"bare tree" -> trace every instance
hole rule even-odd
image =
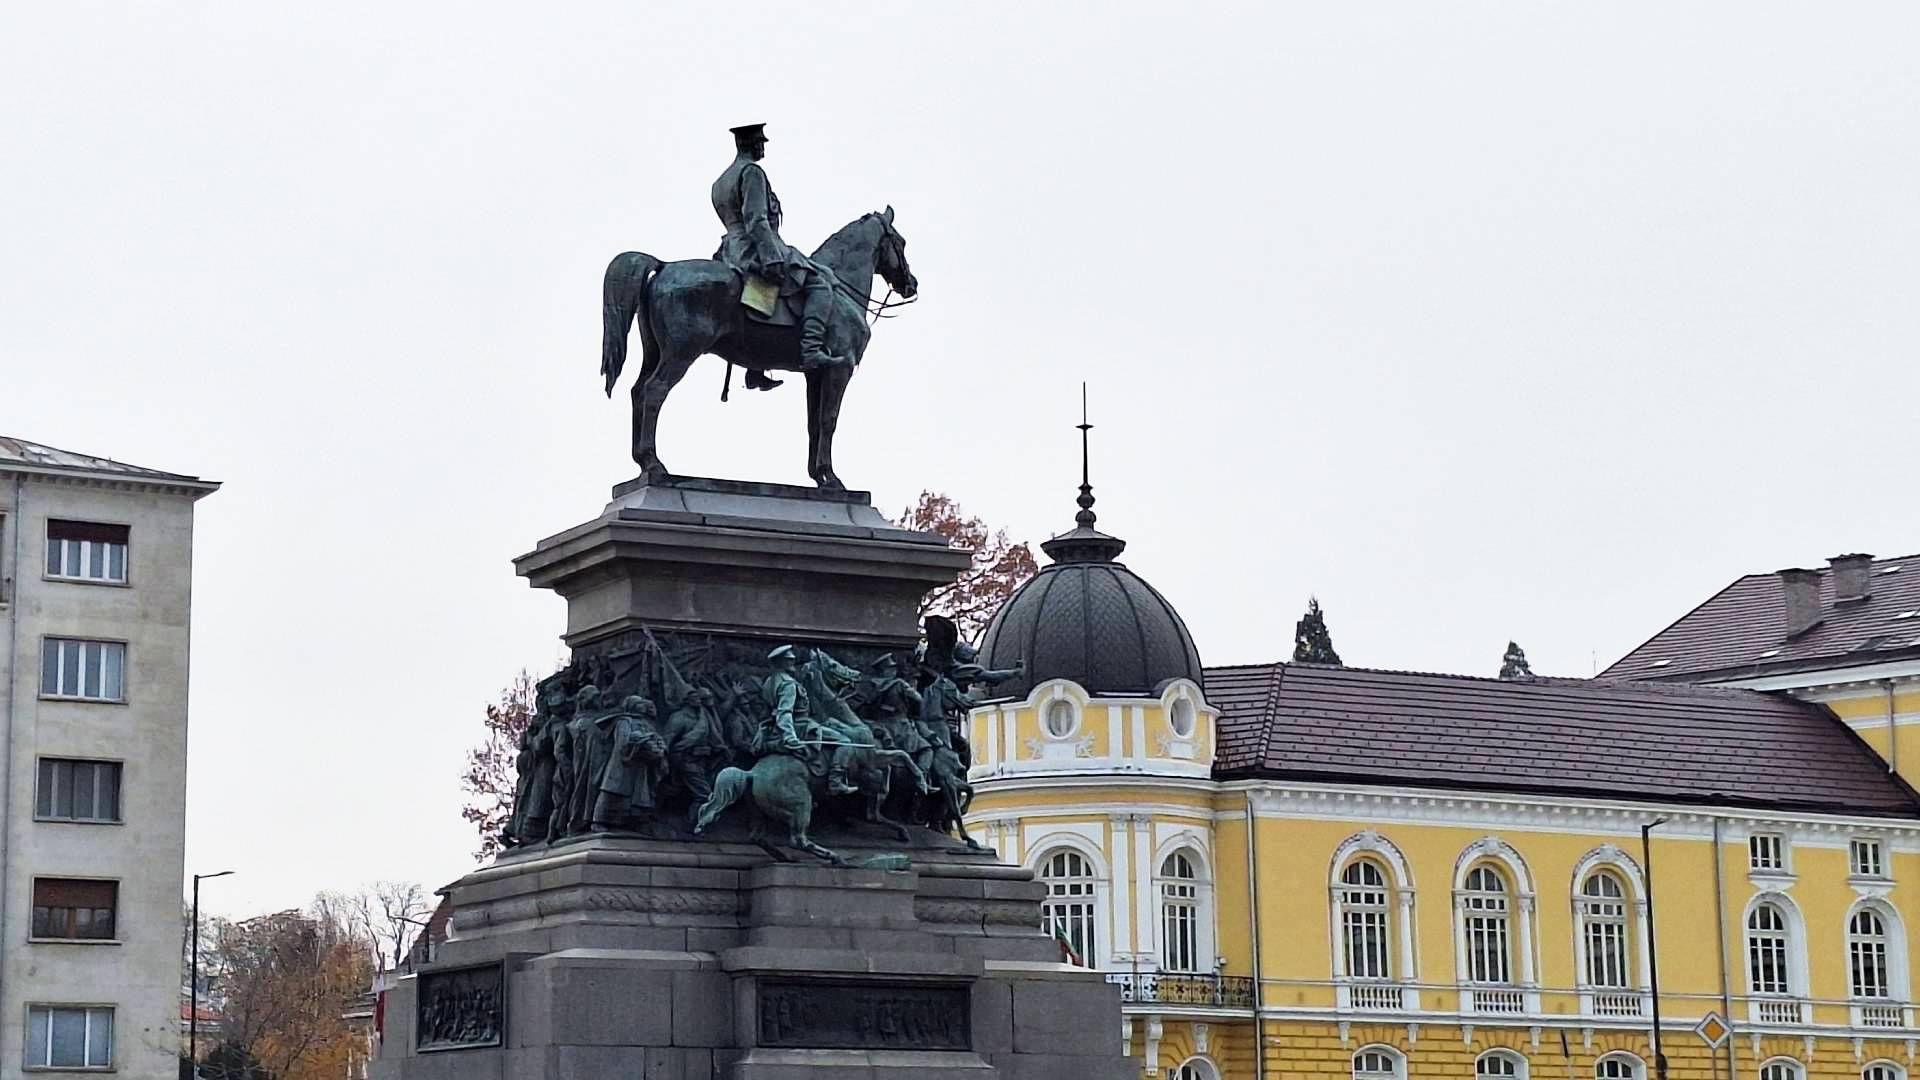
[[[424,926],[433,909],[432,897],[420,883],[383,880],[374,882],[351,894],[323,893],[315,901],[323,910],[351,928],[371,945],[377,970],[388,970],[399,965],[411,940]]]
[[[501,693],[498,703],[486,705],[484,738],[479,746],[469,750],[461,784],[470,797],[461,815],[478,829],[481,845],[474,855],[479,862],[498,854],[501,849],[500,837],[512,813],[517,781],[517,764],[521,741],[534,715],[538,681],[524,668]]]

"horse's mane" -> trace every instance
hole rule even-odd
[[[827,256],[845,246],[853,246],[859,239],[858,233],[870,220],[879,217],[878,212],[869,212],[843,226],[831,235],[813,252],[811,257],[817,260],[832,262]]]

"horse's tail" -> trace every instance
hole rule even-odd
[[[655,361],[656,347],[647,316],[648,296],[653,276],[663,265],[660,260],[641,252],[627,252],[614,257],[605,273],[603,293],[603,349],[601,371],[605,379],[605,391],[610,396],[626,361],[628,329],[637,318],[643,346],[643,361],[640,379],[644,380]]]
[[[720,814],[750,791],[752,782],[751,773],[736,767],[728,767],[721,770],[714,781],[712,792],[701,808],[693,830],[697,833],[704,832]]]

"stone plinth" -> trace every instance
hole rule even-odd
[[[794,486],[675,477],[664,482],[621,484],[600,517],[542,541],[514,564],[533,587],[553,589],[568,600],[567,644],[578,650],[641,629],[892,647],[917,639],[917,603],[929,589],[952,582],[969,564],[969,553],[951,548],[937,535],[893,527],[874,509],[866,492],[828,492]]]
[[[1119,991],[1096,973],[1061,964],[1057,947],[1038,927],[1042,889],[1029,872],[941,841],[919,846],[907,871],[774,862],[752,845],[595,837],[504,858],[452,885],[453,931],[432,962],[388,992],[386,1041],[373,1075],[388,1078],[743,1080],[843,1077],[931,1080],[1061,1077],[1121,1080],[1135,1070],[1118,1049]],[[885,852],[835,838],[851,861]]]

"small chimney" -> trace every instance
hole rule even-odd
[[[1870,592],[1872,555],[1855,553],[1830,557],[1830,562],[1834,583],[1834,598],[1836,603],[1857,602],[1868,599]]]
[[[1778,571],[1785,603],[1786,621],[1786,635],[1789,639],[1800,636],[1817,626],[1823,619],[1820,600],[1820,571],[1802,568],[1791,568]]]

